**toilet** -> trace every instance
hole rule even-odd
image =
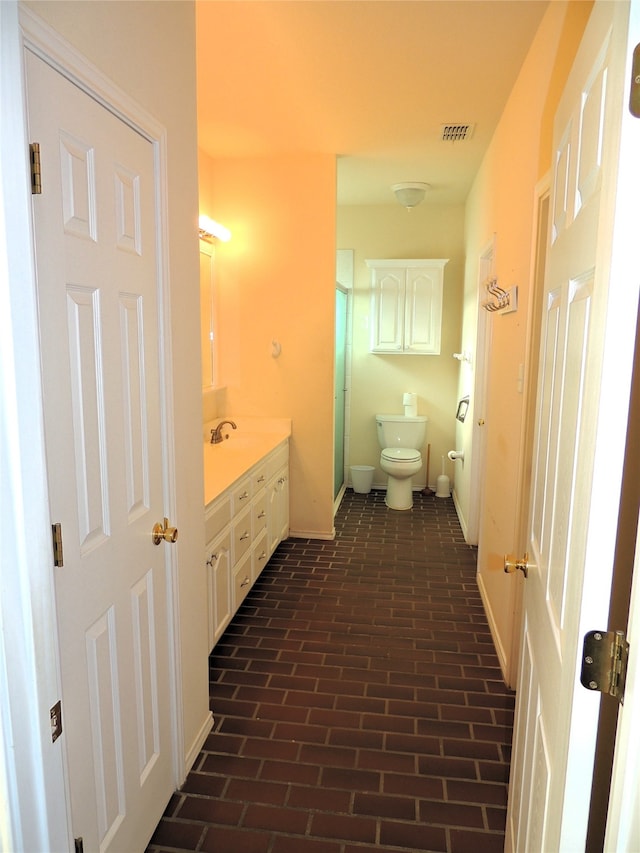
[[[420,450],[425,443],[427,418],[422,416],[388,415],[378,414],[376,418],[378,440],[381,448],[380,467],[388,476],[387,488],[385,502],[389,508],[397,510],[407,510],[413,506],[412,477],[419,472],[422,466],[422,458]]]

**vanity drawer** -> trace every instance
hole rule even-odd
[[[234,551],[234,564],[238,564],[250,548],[252,541],[252,530],[251,525],[252,521],[250,508],[248,506],[246,510],[232,522],[232,535]]]
[[[231,520],[231,500],[229,496],[226,496],[212,505],[207,511],[205,517],[205,541],[208,543],[218,535]]]
[[[244,508],[250,504],[251,500],[251,491],[252,485],[251,476],[246,477],[235,486],[231,492],[231,496],[233,504],[233,511],[234,515],[238,515]]]
[[[252,565],[251,554],[247,553],[244,558],[234,569],[233,574],[233,582],[234,612],[238,608],[246,596],[252,585]]]
[[[267,512],[268,496],[265,490],[258,498],[255,498],[252,507],[253,531],[254,540],[258,537],[261,531],[266,528],[267,522]]]
[[[260,490],[266,486],[267,480],[267,465],[262,464],[252,472],[252,487],[254,496],[258,494]]]
[[[252,572],[253,582],[257,579],[269,560],[268,545],[268,539],[266,527],[255,542],[252,551]]]

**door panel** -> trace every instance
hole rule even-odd
[[[63,713],[73,835],[83,837],[86,850],[143,850],[173,790],[173,777],[168,625],[167,545],[153,546],[151,530],[164,516],[161,422],[155,156],[152,144],[33,54],[27,52],[26,63],[30,137],[41,144],[43,193],[33,198],[48,479],[52,521],[61,523],[65,565],[54,570],[59,628]]]

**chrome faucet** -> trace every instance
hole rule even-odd
[[[214,444],[217,443],[221,443],[225,439],[229,439],[229,434],[222,436],[222,428],[225,424],[229,424],[234,430],[237,429],[237,425],[233,421],[227,420],[223,420],[215,428],[211,430],[211,439],[210,443]]]

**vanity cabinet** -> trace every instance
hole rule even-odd
[[[371,330],[370,351],[379,353],[436,355],[440,353],[444,270],[448,259],[373,259],[365,261],[371,272]]]
[[[288,481],[289,451],[288,441],[269,453],[248,471],[244,473],[221,494],[208,504],[205,511],[205,527],[207,542],[205,561],[208,582],[209,648],[213,648],[263,569],[279,543],[288,536],[289,524]]]

